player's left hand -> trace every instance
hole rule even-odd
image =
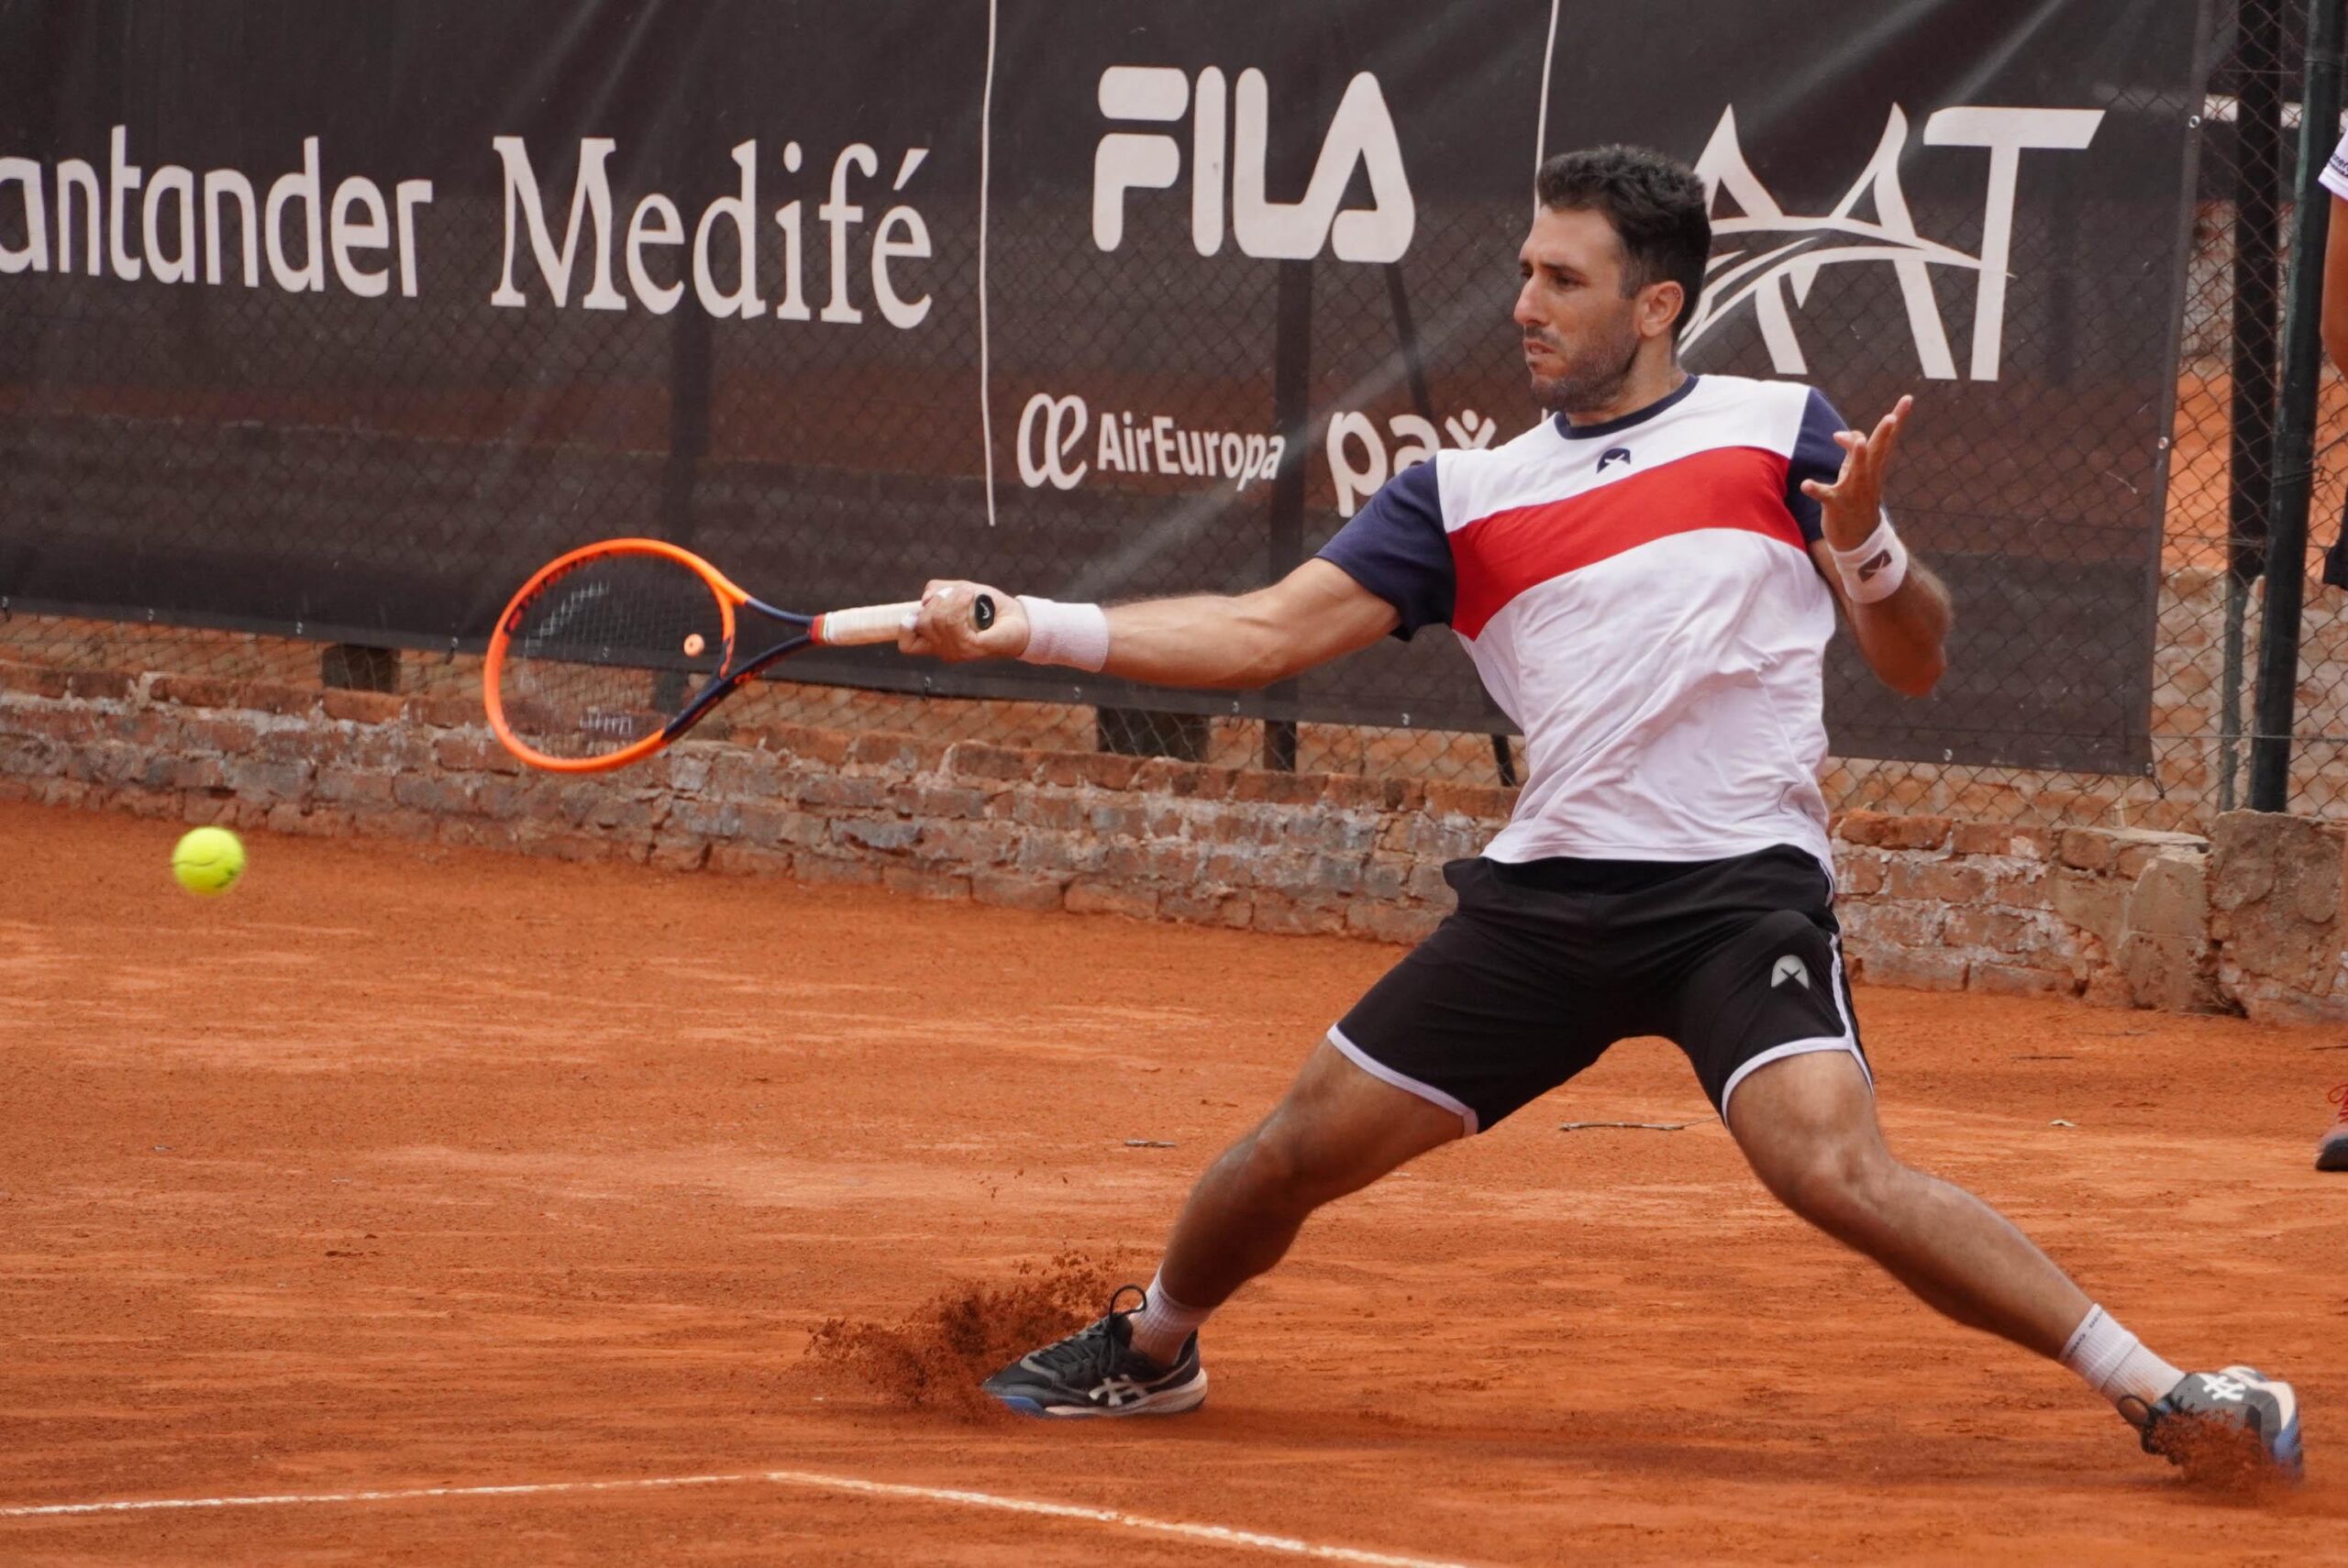
[[[1903,395],[1891,412],[1879,421],[1871,434],[1851,430],[1836,431],[1834,438],[1846,454],[1835,481],[1831,485],[1813,479],[1802,481],[1802,493],[1820,503],[1825,541],[1838,549],[1854,549],[1866,541],[1880,522],[1883,484],[1905,420],[1913,404],[1913,396]]]
[[[899,646],[903,653],[929,655],[952,663],[992,657],[1015,657],[1026,648],[1029,629],[1024,607],[1016,597],[983,584],[959,580],[933,580],[925,586],[914,624],[900,633]],[[977,627],[973,609],[980,595],[990,597],[994,608],[992,624],[983,631]]]

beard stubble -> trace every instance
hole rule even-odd
[[[1609,407],[1618,400],[1637,359],[1641,339],[1626,311],[1618,330],[1578,359],[1567,359],[1565,372],[1554,378],[1530,377],[1534,398],[1546,412],[1569,416]],[[1545,333],[1540,340],[1555,353],[1563,354],[1562,346]]]

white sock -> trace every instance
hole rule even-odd
[[[2184,1374],[2143,1347],[2136,1335],[2127,1330],[2098,1306],[2093,1307],[2071,1336],[2059,1357],[2063,1364],[2127,1413],[2123,1401],[2137,1401],[2147,1408],[2158,1402],[2182,1379]]]
[[[1154,1276],[1146,1291],[1145,1305],[1130,1318],[1131,1343],[1143,1353],[1162,1365],[1170,1364],[1179,1356],[1185,1342],[1209,1317],[1213,1309],[1194,1309],[1173,1299],[1165,1292],[1161,1275]]]

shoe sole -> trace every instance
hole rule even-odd
[[[2263,1445],[2265,1460],[2287,1479],[2296,1483],[2304,1479],[2304,1463],[2296,1391],[2288,1382],[2261,1378],[2252,1368],[2239,1366],[2230,1369],[2238,1375],[2245,1374],[2276,1397],[2282,1419],[2277,1434]]]
[[[2223,1367],[2223,1373],[2254,1386],[2276,1398],[2281,1419],[2278,1431],[2270,1440],[2232,1420],[2206,1417],[2193,1420],[2177,1443],[2163,1454],[2193,1480],[2232,1483],[2263,1474],[2295,1483],[2305,1478],[2296,1392],[2288,1382],[2267,1379],[2245,1365]]]
[[[2242,1426],[2221,1419],[2202,1419],[2195,1421],[2162,1453],[2192,1481],[2229,1485],[2266,1477],[2297,1484],[2304,1477],[2298,1421],[2286,1425],[2271,1443]]]
[[[1176,1415],[1197,1408],[1206,1400],[1208,1378],[1202,1366],[1192,1379],[1171,1388],[1161,1390],[1118,1407],[1068,1406],[1047,1407],[1024,1396],[995,1397],[1005,1408],[1025,1416],[1052,1419],[1114,1418]]]

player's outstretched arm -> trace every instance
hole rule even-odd
[[[2335,367],[2348,373],[2348,202],[2332,193],[2321,292],[2320,327],[2324,346]]]
[[[957,662],[994,657],[1067,664],[1139,682],[1193,688],[1250,689],[1279,681],[1378,641],[1400,622],[1396,609],[1335,565],[1317,559],[1306,562],[1277,584],[1237,596],[1202,595],[1127,603],[1104,609],[1024,601],[984,585],[962,580],[932,581],[925,591],[919,615],[899,638],[901,650]],[[979,593],[990,594],[999,608],[993,624],[983,632],[975,626],[970,605]]]
[[[1908,696],[1927,696],[1946,668],[1944,641],[1954,617],[1949,595],[1938,578],[1909,557],[1882,508],[1882,483],[1913,398],[1904,396],[1870,433],[1844,430],[1834,437],[1845,454],[1835,481],[1804,480],[1801,492],[1821,504],[1823,539],[1811,547],[1813,558],[1848,617],[1862,654],[1884,684]]]

